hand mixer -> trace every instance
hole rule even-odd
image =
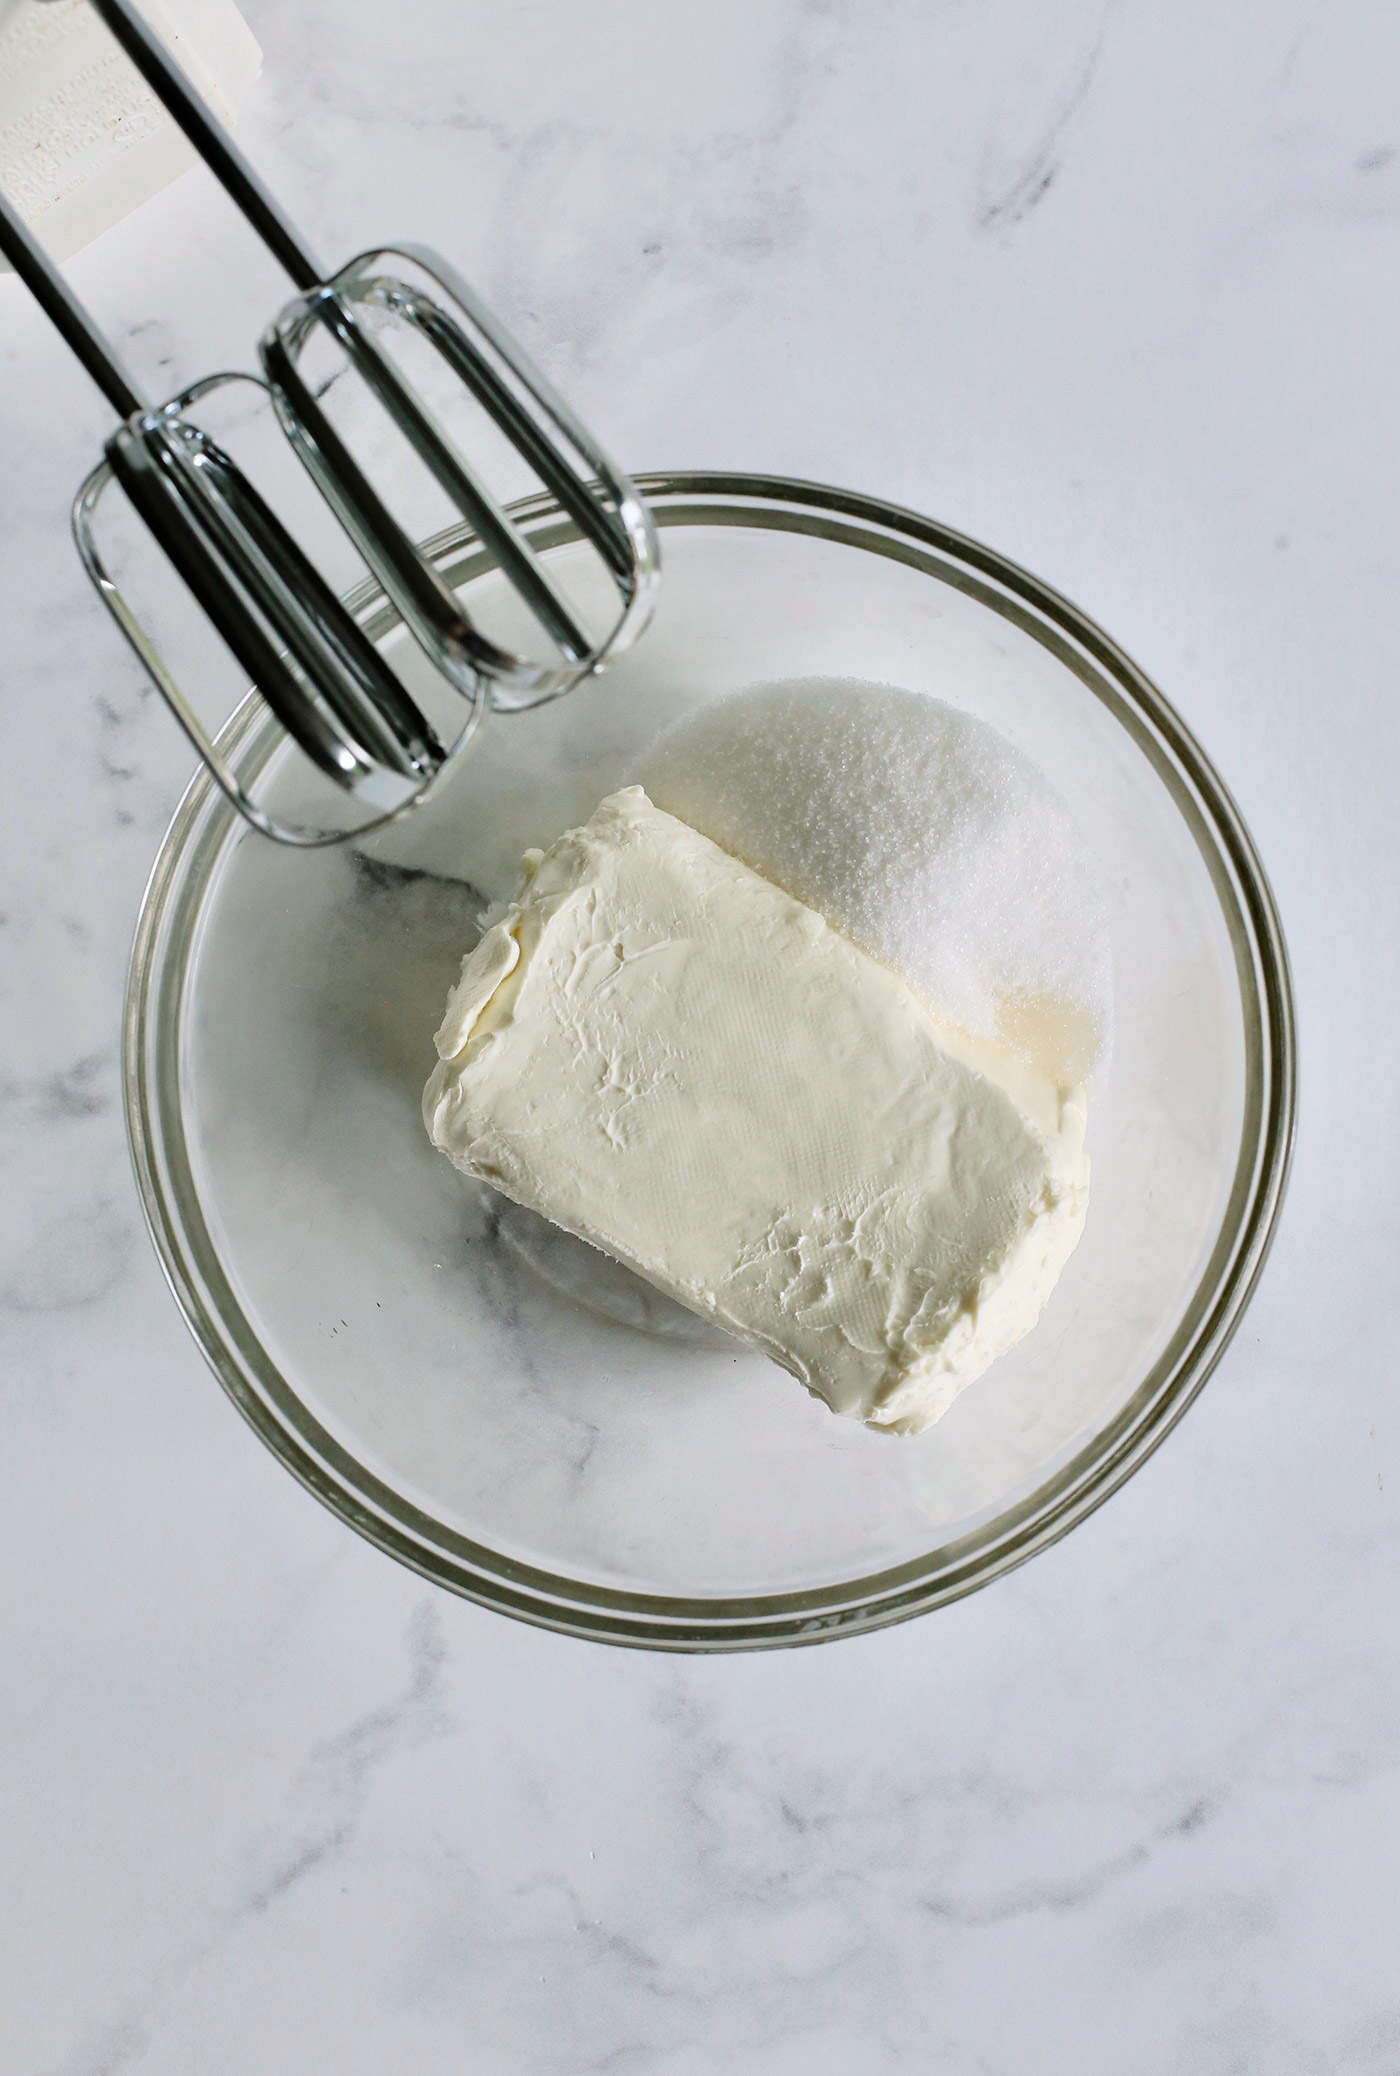
[[[482,704],[527,707],[568,690],[635,639],[649,618],[660,568],[655,529],[641,497],[495,318],[443,260],[418,245],[370,250],[327,275],[254,171],[128,0],[90,2],[298,291],[260,338],[261,375],[213,374],[160,405],[147,403],[97,325],[0,194],[0,248],[123,420],[73,503],[73,531],[84,566],[116,622],[228,798],[253,825],[284,842],[316,845],[360,833],[421,800],[468,734]],[[101,498],[114,482],[299,753],[354,804],[352,827],[306,826],[259,805],[233,760],[207,731],[151,635],[105,566],[94,522]],[[437,727],[267,499],[192,414],[203,398],[234,383],[253,383],[268,394],[283,434],[417,646],[460,697],[460,727]],[[306,369],[307,344],[327,334],[449,501],[477,547],[512,588],[542,636],[542,655],[509,650],[474,624],[434,558],[405,531],[339,431]],[[610,624],[591,634],[514,515],[494,498],[384,341],[394,325],[426,346],[517,452],[606,572]]]

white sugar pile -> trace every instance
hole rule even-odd
[[[793,680],[744,690],[698,711],[657,740],[638,776],[654,801],[814,909],[905,978],[939,1016],[979,1037],[1002,1040],[1066,1086],[1082,1082],[1104,1055],[1111,1023],[1111,967],[1102,910],[1064,805],[1035,766],[990,726],[936,699],[898,688],[852,680]]]

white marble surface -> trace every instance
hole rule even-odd
[[[7,624],[3,919],[0,1463],[0,2062],[14,2076],[265,2076],[457,2069],[526,2076],[806,2076],[1393,2076],[1400,2067],[1400,1419],[1393,1376],[1396,830],[1400,399],[1400,17],[1386,0],[1347,5],[858,0],[470,4],[247,0],[268,61],[244,135],[326,251],[415,232],[453,252],[628,463],[759,467],[849,483],[929,510],[989,539],[1087,604],[1165,685],[1232,781],[1272,870],[1295,956],[1303,1033],[1304,1115],[1294,1186],[1270,1270],[1230,1356],[1179,1432],[1118,1498],[1032,1567],[925,1622],[831,1649],[701,1662],[610,1651],[526,1630],[434,1593],[304,1498],[228,1408],[184,1334],[138,1222],[117,1105],[118,992],[137,896],[187,759],[87,596],[64,538],[64,502],[104,430],[103,408],[11,282],[0,282],[0,588]],[[75,263],[75,277],[157,387],[238,357],[277,291],[226,216],[193,176]]]

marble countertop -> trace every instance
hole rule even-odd
[[[0,281],[0,589],[7,621],[0,1238],[1,2059],[9,2076],[382,2076],[387,2070],[618,2076],[1393,2076],[1400,2068],[1400,1413],[1394,1389],[1396,764],[1399,755],[1400,19],[1394,7],[1004,0],[718,0],[682,5],[246,0],[267,61],[242,134],[322,250],[415,234],[451,252],[628,465],[758,468],[845,483],[924,509],[990,541],[1088,606],[1167,689],[1232,783],[1271,870],[1296,961],[1304,1103],[1295,1178],[1271,1265],[1229,1357],[1178,1432],[1121,1494],[1046,1556],[927,1620],[830,1649],[700,1661],[607,1650],[515,1626],[422,1585],[311,1503],[232,1413],[184,1332],[141,1228],[122,1135],[117,1080],[119,986],[142,882],[189,759],[86,592],[64,536],[64,503],[105,432],[104,408],[11,281]],[[190,176],[73,263],[74,278],[156,390],[246,354],[278,287],[200,176]]]

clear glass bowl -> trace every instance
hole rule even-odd
[[[1155,688],[1084,614],[999,556],[931,522],[857,495],[759,477],[692,475],[643,482],[662,529],[665,575],[657,619],[642,644],[604,678],[535,713],[492,716],[429,806],[356,849],[294,856],[248,834],[205,777],[193,782],[162,845],[139,922],[126,1007],[125,1094],[139,1187],[163,1266],[196,1339],[231,1398],[286,1466],[347,1523],[425,1576],[507,1614],[612,1642],[701,1650],[823,1640],[906,1618],[969,1591],[1054,1541],[1125,1480],[1171,1428],[1221,1355],[1260,1271],[1285,1184],[1294,1106],[1293,1020],[1285,953],[1268,887],[1245,828],[1207,759]],[[1042,765],[1077,817],[1110,903],[1118,999],[1113,1068],[1091,1103],[1092,1195],[1087,1233],[1037,1329],[919,1439],[886,1439],[834,1418],[768,1361],[720,1337],[688,1334],[595,1256],[557,1261],[427,1147],[418,1111],[436,1020],[484,901],[512,885],[521,850],[584,818],[664,722],[749,680],[826,674],[883,679],[944,696],[986,717]],[[230,725],[228,749],[276,785],[279,735],[255,700]],[[468,597],[500,582],[446,535],[433,547]],[[538,546],[569,570],[569,529],[544,504],[526,508]],[[389,611],[360,596],[377,638],[404,644]]]

